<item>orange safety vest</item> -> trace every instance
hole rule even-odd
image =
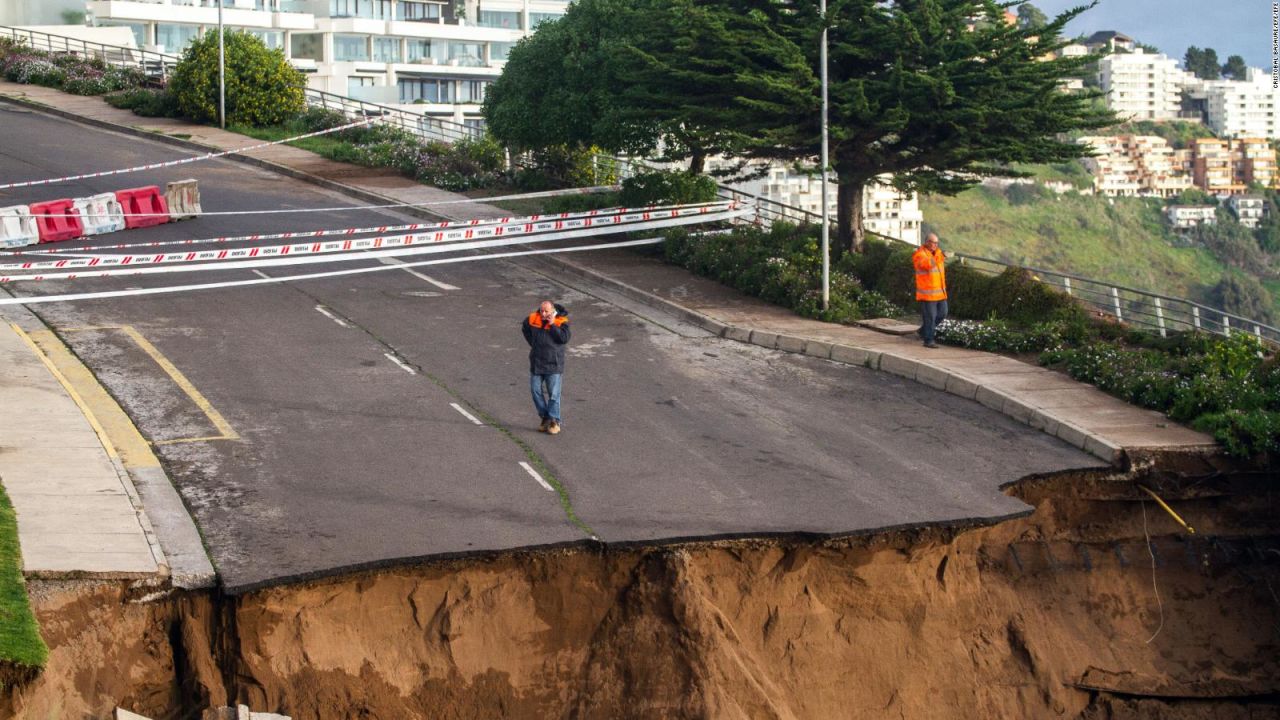
[[[531,327],[537,329],[543,329],[544,327],[540,312],[535,311],[528,317],[528,322]],[[552,320],[552,324],[558,327],[567,323],[569,318],[565,315],[558,315]]]
[[[922,245],[915,252],[912,259],[915,270],[916,292],[916,300],[921,301],[939,301],[947,299],[944,263],[946,257],[940,249],[932,253],[928,248]]]

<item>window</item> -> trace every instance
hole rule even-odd
[[[484,27],[500,28],[516,30],[521,29],[520,22],[520,13],[516,12],[500,11],[491,11],[481,10],[478,14],[478,25]]]
[[[378,62],[395,63],[401,62],[401,57],[400,40],[397,38],[373,38],[373,59]]]
[[[485,92],[488,82],[479,80],[466,80],[460,82],[458,102],[469,103],[483,103]]]
[[[432,3],[400,1],[398,5],[397,17],[401,20],[419,22],[440,22],[441,16],[441,5]]]
[[[375,78],[371,77],[353,76],[348,76],[347,80],[348,88],[348,96],[353,97],[358,94],[360,88],[365,87],[370,87],[375,85]]]
[[[200,34],[198,26],[182,25],[156,24],[157,45],[163,45],[167,53],[179,53],[193,40]]]
[[[548,21],[553,21],[558,19],[563,15],[560,13],[545,13],[529,12],[529,19],[530,27],[536,29],[541,22]]]
[[[448,47],[448,53],[449,61],[453,64],[467,66],[480,66],[484,64],[483,57],[483,48],[481,44],[477,43],[471,43],[451,42]]]
[[[428,103],[452,103],[454,98],[454,80],[439,78],[402,78],[397,81],[400,93],[400,102],[405,103],[423,102]]]
[[[318,62],[323,61],[322,52],[323,45],[321,34],[293,34],[290,39],[290,57],[294,59],[310,59]]]
[[[246,31],[262,40],[265,46],[269,49],[283,49],[284,37],[284,33],[280,31],[273,31],[250,29]]]
[[[510,51],[515,45],[515,43],[507,42],[493,42],[489,44],[490,52],[489,56],[491,61],[504,61],[508,59]]]
[[[339,61],[369,61],[368,36],[361,36],[333,35],[334,49],[334,60]]]

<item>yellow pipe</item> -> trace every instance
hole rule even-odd
[[[1149,495],[1171,516],[1191,534],[1195,534],[1194,528],[1189,525],[1164,501],[1153,491],[1144,485],[1138,484],[1137,487]]]

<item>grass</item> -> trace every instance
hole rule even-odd
[[[40,635],[38,624],[31,609],[21,569],[21,556],[18,538],[16,515],[6,493],[0,487],[0,662],[31,668],[43,668],[48,656],[48,649]]]
[[[923,196],[920,203],[927,223],[941,235],[945,247],[962,253],[1075,274],[1140,289],[1203,301],[1209,289],[1225,275],[1228,269],[1205,248],[1179,246],[1162,219],[1160,201],[1130,198],[1107,198],[1070,194],[1014,205],[998,190],[979,186],[954,197]],[[1276,303],[1280,307],[1280,282],[1266,282]]]
[[[327,136],[317,136],[286,143],[288,145],[312,152],[327,158],[333,158],[349,148],[351,143]],[[302,134],[307,131],[286,126],[254,127],[239,125],[229,125],[226,130],[232,132],[268,142],[276,141]]]

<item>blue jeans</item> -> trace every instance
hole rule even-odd
[[[922,320],[922,325],[920,333],[925,343],[934,343],[936,326],[947,318],[948,304],[946,300],[938,301],[920,301]]]
[[[560,407],[561,399],[562,374],[532,374],[530,385],[534,404],[540,418],[553,420],[559,423],[561,419]]]

